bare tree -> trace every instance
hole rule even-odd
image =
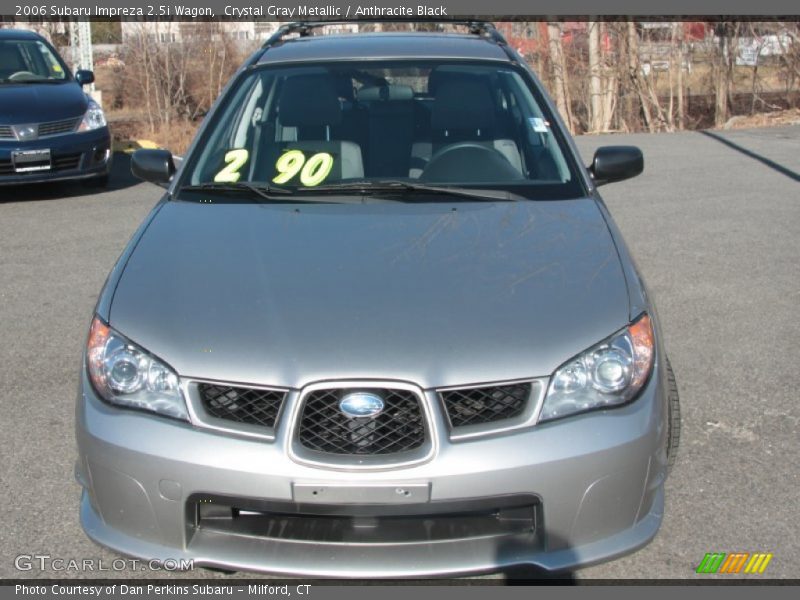
[[[739,24],[735,22],[723,21],[718,23],[716,28],[717,42],[717,51],[714,63],[715,124],[716,128],[724,126],[728,119],[736,52],[735,49],[737,42],[739,30]]]
[[[785,101],[787,106],[794,106],[797,102],[798,93],[794,90],[796,82],[800,81],[800,22],[795,22],[792,29],[787,25],[786,29],[782,31],[778,40],[781,50],[780,59],[781,75],[784,82],[785,90]]]
[[[685,89],[683,73],[686,60],[685,47],[685,34],[683,22],[677,21],[672,24],[672,39],[671,68],[677,68],[677,123],[678,129],[683,130],[686,124],[685,107]]]
[[[549,55],[551,68],[552,90],[559,112],[571,132],[575,133],[575,125],[571,107],[571,99],[569,89],[568,72],[563,49],[561,24],[557,22],[549,22],[547,26]]]
[[[651,133],[657,130],[657,126],[652,116],[647,95],[648,84],[644,76],[639,54],[638,34],[636,30],[636,26],[634,21],[630,20],[627,23],[626,47],[628,60],[628,75],[640,103],[645,126]]]
[[[595,133],[603,131],[603,122],[604,118],[603,114],[602,83],[602,61],[600,45],[600,23],[596,21],[589,21],[588,26],[589,70],[589,130]]]
[[[618,101],[619,93],[619,77],[617,71],[613,66],[613,52],[605,52],[605,42],[601,44],[602,86],[602,131],[610,131]],[[606,23],[601,23],[601,35],[604,40],[607,40],[610,47],[612,42],[612,38]]]
[[[205,114],[241,61],[241,50],[220,25],[214,22],[183,23],[159,22],[129,24],[123,51],[124,67],[121,76],[125,91],[124,96],[127,108],[139,113],[147,124],[149,134],[161,133],[170,138],[172,131],[185,132],[194,128],[190,124]]]

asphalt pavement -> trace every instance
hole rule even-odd
[[[797,518],[800,483],[800,318],[800,126],[771,129],[646,135],[584,136],[577,141],[587,163],[597,145],[632,144],[642,147],[646,162],[645,173],[636,179],[603,187],[603,194],[656,300],[667,348],[680,388],[684,430],[677,465],[667,484],[667,509],[661,530],[650,546],[625,558],[576,572],[574,578],[690,578],[706,552],[773,552],[765,577],[800,578],[800,525]],[[81,352],[96,297],[110,268],[134,230],[160,196],[160,188],[131,179],[126,155],[117,156],[110,190],[96,192],[73,184],[0,189],[0,483],[6,496],[0,524],[0,578],[92,577],[92,572],[16,569],[14,560],[21,555],[46,555],[67,560],[90,558],[108,565],[118,556],[91,543],[78,524],[79,487],[74,481],[74,403]],[[105,577],[151,577],[160,575],[146,570],[93,573]],[[216,572],[201,570],[167,577],[230,577]]]

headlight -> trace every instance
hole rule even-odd
[[[184,420],[188,420],[186,405],[179,387],[179,378],[173,370],[113,330],[99,319],[95,317],[92,323],[89,336],[87,352],[87,362],[89,377],[99,395],[109,403],[125,407],[141,409]]]
[[[539,419],[540,422],[599,408],[609,407],[623,404],[635,397],[645,383],[652,367],[654,356],[654,336],[649,315],[645,314],[631,325],[564,364],[553,374]]]
[[[90,99],[88,109],[83,118],[77,131],[88,131],[100,128],[106,126],[107,122],[102,109],[98,103],[92,99]]]

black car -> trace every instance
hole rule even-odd
[[[92,71],[78,71],[74,77],[53,46],[41,36],[31,31],[0,30],[0,185],[79,179],[93,185],[105,185],[108,180],[112,158],[110,134],[102,108],[81,87],[94,81]]]

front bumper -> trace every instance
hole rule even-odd
[[[625,407],[568,418],[511,434],[452,443],[442,434],[431,461],[409,467],[367,472],[328,469],[294,462],[289,456],[287,426],[278,426],[275,442],[250,440],[193,428],[187,424],[110,407],[99,400],[83,375],[76,418],[79,457],[75,474],[84,488],[81,503],[81,523],[89,538],[121,553],[145,559],[193,559],[196,566],[320,577],[423,577],[491,572],[527,564],[556,572],[603,561],[634,551],[649,542],[657,533],[663,514],[663,485],[666,471],[664,386],[659,364],[639,399]],[[231,504],[270,503],[302,513],[309,505],[298,505],[294,490],[297,484],[368,486],[385,484],[397,487],[427,485],[430,497],[425,506],[409,505],[409,512],[440,512],[437,507],[461,503],[481,505],[509,498],[535,498],[535,530],[444,534],[431,519],[429,539],[377,539],[368,532],[344,539],[333,535],[325,539],[286,535],[278,531],[240,531],[197,524],[195,508],[198,497],[231,498]]]
[[[110,133],[107,127],[91,131],[60,135],[28,142],[8,141],[0,141],[0,185],[18,185],[32,183],[88,179],[110,174],[112,159],[112,154]],[[16,151],[41,150],[50,150],[52,163],[51,169],[25,172],[15,172],[11,154]]]

